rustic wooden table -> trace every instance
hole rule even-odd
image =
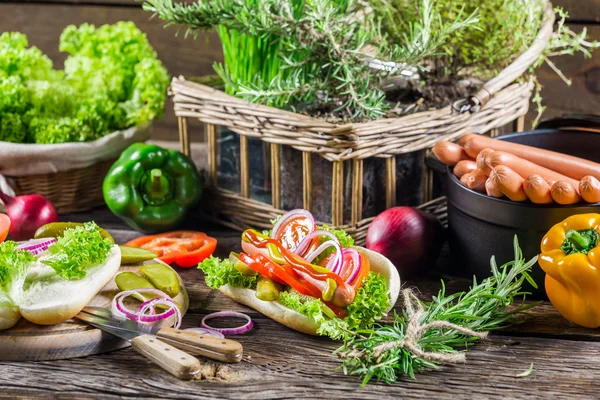
[[[466,398],[598,398],[600,386],[597,379],[600,369],[600,332],[572,325],[560,317],[548,303],[538,306],[526,323],[494,334],[487,340],[473,347],[468,354],[466,364],[445,366],[418,376],[416,380],[405,377],[393,385],[374,382],[361,389],[359,377],[344,375],[338,368],[340,364],[331,352],[340,345],[328,339],[308,336],[291,330],[207,288],[204,283],[202,272],[196,269],[179,270],[186,283],[190,298],[190,309],[184,320],[184,327],[198,326],[202,317],[208,313],[223,310],[235,310],[247,313],[255,322],[255,330],[236,339],[245,346],[242,363],[226,365],[205,360],[201,379],[189,382],[180,381],[164,372],[131,349],[77,359],[41,362],[0,362],[0,398],[31,398],[35,397],[72,398],[175,398],[182,399],[207,398],[256,399],[279,398],[417,398],[451,399]],[[104,209],[88,213],[64,217],[63,220],[94,220],[112,233],[118,242],[124,242],[139,235],[127,228]],[[239,234],[190,222],[190,227],[206,230],[219,239],[217,255],[224,256],[239,245]],[[431,279],[417,282],[403,282],[404,286],[417,286],[425,298],[439,289],[439,281]],[[450,288],[464,287],[465,280],[445,278]],[[534,370],[529,376],[522,378],[515,377],[534,363]]]

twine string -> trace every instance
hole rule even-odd
[[[488,331],[481,332],[477,331],[445,321],[433,321],[425,324],[421,321],[425,315],[425,311],[422,304],[412,289],[403,289],[402,294],[407,316],[407,326],[404,338],[400,340],[386,342],[373,348],[373,355],[378,358],[377,363],[381,362],[381,358],[386,351],[399,347],[403,347],[407,349],[412,353],[426,361],[442,363],[459,363],[467,361],[465,353],[450,353],[428,352],[423,350],[418,343],[424,334],[433,329],[451,329],[460,332],[466,336],[477,337],[482,340],[487,337]]]

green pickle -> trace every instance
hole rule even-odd
[[[121,265],[139,264],[140,263],[151,260],[157,257],[157,254],[151,251],[146,249],[127,246],[119,245],[121,252]]]
[[[241,274],[245,276],[254,276],[258,273],[255,271],[239,259],[239,254],[234,252],[231,252],[229,258],[231,262],[232,262],[235,269]]]
[[[324,301],[331,301],[337,288],[337,284],[336,283],[333,279],[329,278],[327,278],[327,289],[322,293],[322,297]]]
[[[162,291],[173,298],[178,295],[180,290],[178,277],[175,271],[168,267],[162,264],[147,264],[140,267],[140,272],[144,278],[148,280],[155,288]]]
[[[282,290],[282,286],[272,280],[261,275],[258,280],[257,284],[256,295],[257,298],[264,301],[275,301],[279,299],[280,294]]]
[[[34,237],[35,239],[42,238],[57,238],[63,235],[65,230],[74,228],[79,226],[83,226],[83,223],[75,222],[53,222],[42,226],[35,232]],[[107,231],[100,227],[97,228],[103,238],[108,239],[113,243],[115,243],[114,238]]]
[[[118,274],[115,278],[115,282],[120,291],[134,290],[141,289],[157,289],[149,281],[138,275],[132,272],[125,272]],[[139,296],[135,296],[139,301],[144,301],[152,299],[159,297],[158,295],[147,293],[141,294],[142,298],[137,298]]]
[[[131,272],[122,272],[115,277],[115,282],[120,291],[143,289],[159,289],[153,285],[153,284],[143,277]],[[159,295],[148,293],[139,294],[141,297],[134,295],[134,297],[141,302],[161,297]],[[160,304],[156,307],[163,309],[167,309],[170,307]],[[181,305],[176,302],[175,303],[180,310],[182,309]]]

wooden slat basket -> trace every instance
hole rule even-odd
[[[363,244],[369,223],[379,212],[396,205],[417,205],[431,200],[436,194],[433,175],[425,170],[424,159],[431,147],[439,140],[453,140],[469,132],[488,133],[514,122],[513,131],[523,131],[523,117],[528,110],[533,84],[524,74],[539,57],[552,35],[554,19],[551,3],[546,3],[544,22],[533,45],[495,78],[487,82],[474,96],[441,109],[362,123],[335,124],[308,116],[262,105],[252,104],[211,87],[199,84],[181,77],[173,79],[171,88],[183,152],[189,155],[188,117],[206,123],[206,140],[208,145],[207,186],[202,212],[205,217],[240,231],[248,227],[269,228],[271,219],[289,209],[301,207],[312,211],[320,222],[342,227],[356,238],[358,244]]]

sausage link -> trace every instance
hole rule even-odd
[[[552,197],[556,203],[563,205],[568,205],[575,204],[581,201],[581,198],[575,189],[572,184],[566,181],[558,181],[553,185],[551,189],[551,193]]]
[[[503,166],[498,166],[493,168],[490,174],[490,178],[493,184],[505,195],[511,200],[520,202],[528,199],[523,189],[523,178],[509,167]]]
[[[527,196],[532,203],[537,204],[549,204],[554,203],[551,194],[551,186],[544,178],[539,175],[534,174],[526,178],[523,185],[523,188]]]
[[[579,187],[579,191],[581,196],[586,202],[591,203],[595,203],[600,202],[600,181],[592,176],[586,176],[581,179]]]

